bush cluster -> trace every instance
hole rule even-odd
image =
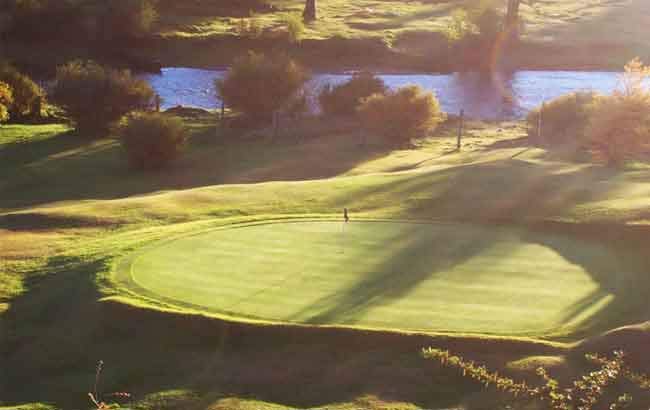
[[[645,84],[650,77],[650,67],[645,66],[636,58],[625,66],[625,71],[621,77],[621,87],[609,95],[598,95],[592,92],[582,92],[565,95],[549,102],[528,114],[529,135],[535,142],[548,144],[571,144],[590,151],[595,160],[611,165],[618,166],[628,160],[646,156],[650,151],[650,91]],[[541,133],[539,128],[541,111]]]
[[[369,72],[361,72],[354,75],[350,81],[336,86],[326,85],[319,97],[319,102],[324,113],[328,115],[341,116],[348,116],[356,114],[356,110],[364,99],[375,94],[384,95],[387,89],[382,79]]]
[[[229,107],[235,111],[245,114],[251,121],[267,121],[271,119],[274,112],[281,110],[293,105],[296,99],[300,98],[299,93],[309,77],[305,69],[287,56],[277,56],[271,57],[251,52],[245,56],[238,58],[234,63],[223,80],[217,80],[216,86],[221,97]]]
[[[594,157],[597,161],[616,166],[622,165],[626,160],[638,158],[650,153],[650,93],[626,95],[616,93],[613,95],[597,99],[592,109],[592,116],[585,133],[589,136],[590,147]]]
[[[148,109],[153,106],[155,93],[146,81],[134,78],[128,70],[120,70],[104,67],[90,61],[74,61],[58,68],[55,84],[52,95],[53,101],[65,110],[70,119],[75,123],[77,129],[91,136],[102,136],[107,133],[111,125],[131,111]]]
[[[441,110],[440,105],[436,97],[431,92],[424,92],[419,86],[407,86],[396,91],[373,95],[364,100],[358,110],[363,127],[372,132],[392,139],[405,141],[423,134],[435,128],[444,121],[446,116]]]
[[[9,114],[14,120],[18,120],[40,115],[40,104],[44,94],[43,90],[33,81],[27,76],[20,72],[12,66],[7,64],[0,64],[0,82],[6,83],[12,91],[13,102],[7,106]]]
[[[581,146],[585,141],[585,131],[592,117],[594,103],[599,97],[595,92],[576,92],[561,96],[530,112],[526,118],[530,138],[540,144],[554,144],[575,143]],[[541,131],[540,127],[540,112],[541,114]]]
[[[0,123],[7,121],[9,118],[9,108],[13,102],[13,94],[11,89],[9,85],[3,82],[0,82]]]
[[[302,18],[298,14],[288,13],[282,17],[282,20],[285,25],[287,29],[288,38],[289,42],[293,44],[300,43],[304,34],[306,27]]]
[[[121,143],[130,163],[134,168],[142,170],[153,170],[162,168],[173,162],[180,154],[186,142],[187,136],[183,123],[180,118],[157,113],[142,113],[131,116],[118,129]]]
[[[141,37],[150,33],[154,24],[158,17],[156,9],[156,0],[114,0],[108,1],[90,0],[5,0],[3,6],[4,11],[5,29],[11,37],[34,41],[42,39],[63,39],[77,42],[86,39],[131,39]]]

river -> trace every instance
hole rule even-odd
[[[516,119],[524,117],[530,110],[543,102],[573,91],[590,90],[602,93],[610,93],[618,85],[619,73],[614,72],[550,71],[518,71],[508,74],[493,75],[473,72],[448,74],[378,74],[390,88],[396,88],[411,84],[416,84],[427,90],[433,91],[439,99],[444,111],[455,114],[463,108],[469,117],[484,119]],[[210,109],[219,108],[221,103],[214,86],[215,79],[224,78],[225,70],[209,70],[177,67],[179,68],[164,68],[160,74],[148,74],[143,76],[163,99],[163,109],[179,105]],[[344,82],[352,76],[348,73],[338,74],[317,73],[306,87],[312,95],[317,95],[318,90],[327,83],[334,84]]]

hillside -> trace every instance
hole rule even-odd
[[[0,186],[0,313],[0,348],[11,376],[0,385],[0,405],[40,402],[66,408],[84,407],[97,360],[105,360],[104,391],[130,391],[138,409],[171,408],[221,409],[300,408],[331,405],[335,408],[434,408],[468,404],[478,387],[419,358],[418,350],[426,346],[449,347],[473,359],[502,367],[513,361],[512,371],[526,373],[526,357],[543,355],[564,374],[582,370],[581,345],[606,352],[617,346],[616,331],[585,345],[569,343],[623,325],[647,320],[647,278],[633,281],[633,287],[603,275],[569,246],[564,256],[593,276],[599,288],[575,307],[575,312],[587,312],[605,299],[607,307],[570,333],[544,339],[457,334],[409,334],[333,327],[274,325],[181,309],[135,292],[112,279],[116,262],[135,251],[155,242],[237,223],[282,218],[337,218],[342,207],[350,207],[355,218],[425,219],[515,225],[590,242],[597,232],[599,245],[643,255],[647,237],[650,170],[641,164],[619,171],[581,162],[569,155],[529,146],[520,124],[471,123],[463,152],[454,152],[453,123],[413,147],[392,147],[377,141],[364,145],[342,125],[324,124],[317,135],[298,139],[290,134],[275,142],[261,132],[224,146],[229,134],[215,133],[215,121],[209,115],[201,120],[187,120],[195,126],[187,156],[171,170],[155,175],[135,174],[127,169],[114,140],[89,141],[61,126],[5,126],[0,138],[0,171],[7,177]],[[626,347],[647,339],[645,330],[626,335]]]
[[[348,65],[381,66],[383,60],[375,54],[386,56],[396,53],[402,56],[404,68],[436,69],[442,65],[436,58],[444,55],[446,44],[441,33],[450,21],[452,10],[473,5],[476,0],[418,1],[366,0],[352,3],[340,0],[324,0],[319,2],[319,20],[309,25],[305,34],[303,49],[296,52],[305,55],[305,61],[324,67],[332,68],[327,59],[337,55]],[[647,27],[650,22],[650,5],[642,0],[544,0],[523,2],[521,12],[524,27],[523,44],[508,52],[507,60],[516,67],[527,68],[618,69],[622,63],[636,56],[650,59],[650,50],[643,39],[648,35]],[[172,57],[190,65],[221,65],[238,52],[236,48],[257,47],[255,42],[245,41],[233,50],[233,45],[220,41],[224,36],[232,39],[240,22],[241,10],[223,15],[199,12],[210,9],[205,0],[206,8],[174,8],[173,13],[163,13],[159,31],[172,49],[161,50],[159,57],[164,61],[174,61]],[[271,9],[260,8],[247,19],[254,21],[263,29],[277,34],[282,31],[282,18],[287,13],[300,13],[304,4],[303,0],[268,0]],[[201,54],[200,47],[214,47],[215,51],[212,55]],[[351,47],[366,56],[362,58],[349,56]],[[181,45],[196,47],[193,51],[181,50]],[[269,46],[263,41],[259,47]]]

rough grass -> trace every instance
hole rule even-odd
[[[116,285],[109,279],[116,260],[157,241],[234,223],[288,217],[337,217],[345,205],[360,217],[403,219],[439,219],[535,225],[535,229],[597,241],[609,249],[643,250],[647,237],[650,171],[646,166],[617,171],[572,161],[567,157],[528,146],[518,124],[472,124],[463,152],[453,152],[453,123],[413,147],[392,147],[373,140],[362,146],[355,129],[321,124],[320,132],[289,134],[275,141],[266,138],[264,132],[241,135],[215,132],[215,121],[208,117],[191,121],[193,132],[186,158],[169,171],[155,175],[130,173],[114,140],[91,141],[69,132],[64,126],[9,126],[0,128],[0,174],[0,274],[3,285],[0,296],[0,349],[3,359],[0,387],[1,405],[43,402],[66,408],[88,407],[86,395],[93,380],[96,361],[106,361],[102,391],[131,391],[142,409],[159,408],[144,399],[165,391],[185,390],[189,395],[170,395],[159,399],[171,408],[207,408],[223,400],[235,400],[254,408],[256,401],[297,408],[321,407],[333,403],[350,408],[365,397],[378,397],[363,402],[374,408],[415,405],[427,408],[454,407],[478,388],[418,358],[418,348],[430,345],[451,348],[471,358],[500,366],[533,355],[565,355],[569,345],[539,343],[529,339],[411,335],[345,330],[263,326],[203,317],[187,311],[171,312]],[[600,290],[616,294],[608,312],[619,318],[628,308],[630,323],[648,319],[634,304],[635,298],[605,279]],[[597,346],[605,351],[616,344],[609,339]],[[647,294],[644,282],[635,282],[639,293]],[[604,315],[599,326],[606,327],[611,316]]]

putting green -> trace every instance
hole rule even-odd
[[[131,279],[139,288],[164,300],[212,312],[275,321],[314,324],[337,324],[410,330],[461,332],[512,335],[543,335],[568,333],[611,317],[606,315],[637,274],[630,269],[625,257],[599,244],[580,241],[563,236],[530,232],[523,229],[461,224],[426,224],[391,222],[353,222],[344,226],[338,222],[311,221],[305,222],[273,223],[222,229],[176,240],[148,249],[133,259],[130,266]],[[609,278],[614,276],[615,287]]]

